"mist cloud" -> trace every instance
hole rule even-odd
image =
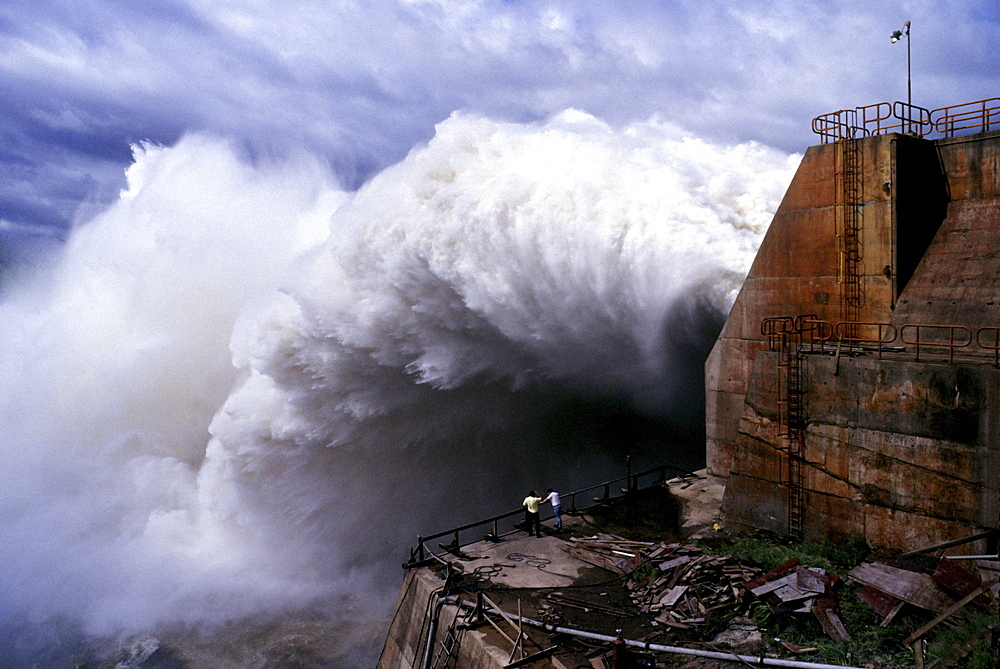
[[[618,126],[659,115],[713,141],[756,141],[796,152],[813,143],[808,120],[821,112],[905,97],[905,52],[886,37],[905,20],[912,20],[915,102],[928,108],[993,96],[999,57],[992,47],[1000,10],[987,0],[967,0],[942,11],[936,3],[715,2],[613,3],[406,0],[369,2],[277,2],[43,3],[13,0],[0,9],[0,131],[5,147],[0,156],[0,218],[15,222],[65,226],[84,204],[84,216],[113,199],[128,161],[128,145],[142,139],[171,144],[187,131],[210,131],[239,139],[258,152],[279,152],[301,145],[328,159],[344,188],[352,189],[432,136],[434,125],[459,109],[513,121],[539,120],[568,107],[582,109]]]

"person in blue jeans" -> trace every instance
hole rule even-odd
[[[547,495],[543,501],[543,502],[551,502],[555,518],[556,529],[562,529],[561,508],[561,502],[559,494],[550,488],[547,491]]]

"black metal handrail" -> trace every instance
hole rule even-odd
[[[624,476],[571,492],[559,495],[563,501],[563,513],[572,515],[609,501],[621,495],[613,495],[614,489],[625,483],[622,495],[644,489],[640,481],[652,480],[646,487],[666,481],[666,471],[670,470],[683,476],[692,476],[692,472],[670,465],[665,464],[634,474],[630,471]],[[515,517],[523,517],[524,509],[520,508],[430,535],[417,537],[417,545],[411,550],[409,560],[402,567],[409,568],[423,564],[429,559],[434,559],[437,555],[426,546],[428,542],[447,537],[452,539],[448,547],[458,548],[463,545],[461,535],[477,528],[489,527],[489,531],[483,536],[486,540],[497,541],[520,530],[511,522],[503,524],[503,522]],[[578,497],[591,497],[596,490],[601,490],[601,497],[592,497],[592,502],[581,507],[576,505]],[[545,521],[554,516],[550,514],[543,517]]]

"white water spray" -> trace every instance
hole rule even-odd
[[[699,310],[721,315],[729,307],[797,161],[757,145],[713,147],[656,120],[619,131],[572,110],[539,125],[504,124],[458,114],[440,125],[433,140],[350,196],[337,190],[328,171],[309,158],[252,164],[220,140],[191,136],[172,148],[139,148],[120,202],[73,234],[46,284],[8,293],[2,309],[0,462],[7,474],[0,490],[0,541],[8,553],[0,570],[0,618],[6,622],[65,620],[96,636],[146,631],[165,625],[215,623],[261,613],[321,605],[333,616],[363,605],[374,636],[395,593],[404,547],[411,536],[515,505],[524,488],[571,475],[609,455],[603,444],[551,437],[545,430],[567,402],[615,401],[647,416],[668,418],[682,399],[680,370],[700,369],[700,361],[678,361],[678,346],[699,336],[687,318]]]

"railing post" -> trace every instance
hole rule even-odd
[[[496,518],[494,518],[491,525],[491,532],[484,537],[489,541],[494,542],[499,542],[498,527],[498,523]]]
[[[424,553],[424,541],[423,537],[418,535],[417,539],[419,560],[422,563],[425,558]]]

